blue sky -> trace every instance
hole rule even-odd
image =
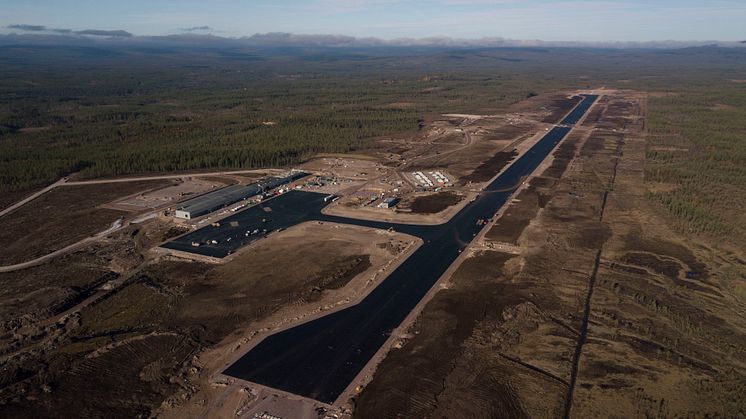
[[[384,38],[445,36],[457,38],[503,37],[513,39],[539,39],[549,41],[599,41],[710,40],[733,41],[746,39],[746,0],[595,0],[284,0],[129,0],[125,1],[95,0],[2,0],[0,27],[16,24],[45,25],[49,28],[126,30],[137,35],[161,35],[178,33],[185,28],[208,26],[210,30],[199,30],[195,32],[235,37],[268,32],[288,32],[302,34],[336,34]]]

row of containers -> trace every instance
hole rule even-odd
[[[431,171],[426,175],[420,171],[416,171],[411,173],[415,179],[422,187],[427,189],[444,186],[450,186],[450,180],[442,172],[438,171]]]

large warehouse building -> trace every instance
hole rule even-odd
[[[215,211],[242,200],[250,198],[285,184],[290,183],[307,175],[307,173],[301,172],[294,172],[289,175],[284,177],[273,177],[260,182],[248,185],[234,185],[223,188],[186,201],[180,204],[177,208],[175,214],[176,218],[188,219],[192,219]]]

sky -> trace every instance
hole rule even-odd
[[[1,0],[0,26],[3,33],[18,32],[12,25],[37,25],[75,31],[91,29],[102,30],[122,30],[138,35],[167,35],[187,32],[232,37],[250,36],[256,33],[281,32],[300,34],[335,34],[386,39],[403,38],[422,38],[438,36],[468,39],[495,37],[530,40],[599,42],[616,41],[737,41],[746,40],[746,0],[429,0],[126,0]]]

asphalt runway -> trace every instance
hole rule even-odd
[[[229,246],[191,248],[190,240],[219,236],[221,244],[225,235],[237,234],[259,223],[267,228],[287,227],[305,221],[316,220],[395,230],[422,238],[425,243],[358,304],[267,337],[225,370],[224,374],[328,403],[334,402],[406,317],[484,226],[478,224],[478,220],[492,218],[521,184],[555,148],[598,98],[594,95],[585,95],[584,99],[561,122],[511,165],[476,198],[445,224],[430,226],[384,223],[324,215],[320,212],[324,205],[323,194],[293,191],[267,202],[270,213],[260,207],[251,208],[221,221],[221,227],[205,227],[166,245],[179,250],[211,252],[210,256],[222,256],[253,240],[232,239]],[[239,223],[237,227],[229,227],[231,219]],[[268,218],[263,224],[260,218]],[[183,249],[186,243],[190,249]]]

